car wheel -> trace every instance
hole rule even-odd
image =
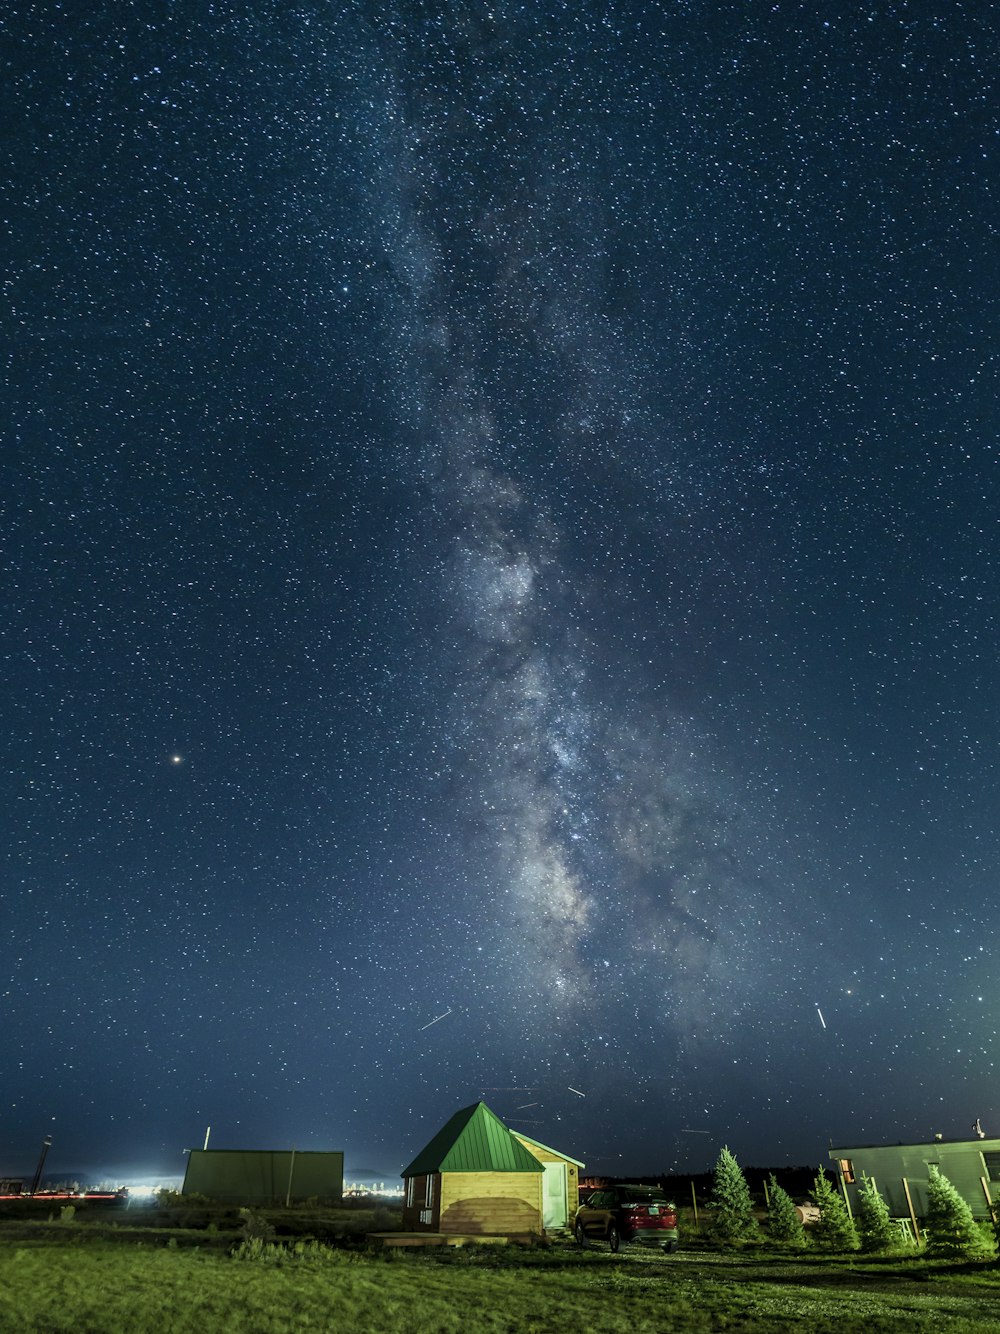
[[[675,1239],[664,1243],[663,1249],[665,1253],[672,1254],[676,1252],[678,1248],[678,1243]]]
[[[616,1224],[612,1223],[609,1228],[608,1237],[609,1246],[612,1252],[618,1252],[621,1244],[620,1234]]]
[[[575,1226],[575,1238],[578,1245],[585,1248],[588,1244],[588,1239],[582,1222],[578,1221]]]

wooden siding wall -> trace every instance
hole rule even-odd
[[[484,1173],[442,1173],[441,1181],[440,1231],[447,1233],[496,1234],[542,1234],[542,1173],[488,1172]]]
[[[433,1186],[432,1203],[429,1220],[425,1216],[427,1212],[426,1197],[428,1176],[419,1176],[406,1179],[406,1186],[412,1180],[413,1203],[409,1205],[405,1204],[406,1197],[405,1193],[401,1228],[405,1231],[425,1231],[436,1232],[440,1230],[441,1195],[441,1176],[435,1173],[431,1178]]]
[[[579,1204],[579,1170],[576,1164],[558,1153],[522,1139],[516,1132],[512,1132],[521,1144],[541,1163],[565,1163],[567,1180],[567,1220],[571,1227]]]

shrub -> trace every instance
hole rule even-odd
[[[354,1262],[358,1258],[350,1253],[338,1252],[315,1241],[298,1241],[290,1245],[265,1240],[259,1237],[245,1239],[232,1249],[231,1255],[236,1260],[276,1266],[313,1265],[323,1264],[333,1266]]]
[[[799,1213],[790,1196],[778,1183],[773,1172],[769,1179],[768,1231],[771,1240],[780,1244],[796,1247],[805,1246],[805,1233]]]
[[[60,1208],[60,1222],[65,1223],[70,1223],[74,1222],[77,1208],[73,1205],[65,1205]]]
[[[816,1178],[812,1197],[819,1210],[819,1218],[813,1229],[813,1236],[816,1243],[831,1251],[856,1251],[859,1246],[856,1228],[848,1213],[843,1200],[831,1185],[822,1167]]]
[[[723,1147],[715,1168],[710,1230],[714,1237],[725,1245],[757,1239],[759,1231],[758,1225],[752,1211],[752,1203],[747,1183],[735,1157],[727,1147]]]
[[[285,1247],[265,1240],[258,1236],[246,1238],[235,1246],[231,1252],[234,1259],[242,1261],[280,1264],[287,1258],[289,1253]]]
[[[934,1164],[928,1167],[928,1210],[925,1220],[928,1256],[969,1259],[986,1259],[989,1254],[988,1244],[972,1216],[970,1207],[953,1185]]]
[[[243,1241],[264,1242],[270,1242],[274,1238],[275,1229],[265,1216],[249,1208],[241,1208],[239,1212],[242,1221],[240,1230]]]

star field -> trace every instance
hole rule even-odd
[[[53,1169],[176,1174],[209,1123],[218,1146],[334,1148],[390,1177],[456,1109],[482,1097],[508,1123],[609,1173],[702,1170],[727,1142],[746,1163],[818,1162],[833,1141],[892,1141],[1000,1122],[995,1076],[996,811],[1000,468],[996,444],[998,35],[987,8],[969,3],[600,3],[102,3],[81,11],[24,1],[1,19],[7,94],[3,218],[2,660],[4,668],[2,1049],[4,1173],[25,1173],[50,1130]]]

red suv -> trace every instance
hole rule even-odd
[[[606,1187],[590,1194],[578,1208],[575,1225],[576,1240],[583,1247],[592,1239],[607,1240],[612,1251],[618,1251],[622,1243],[636,1242],[660,1246],[667,1252],[676,1251],[678,1244],[678,1224],[676,1207],[659,1187],[627,1184]]]

